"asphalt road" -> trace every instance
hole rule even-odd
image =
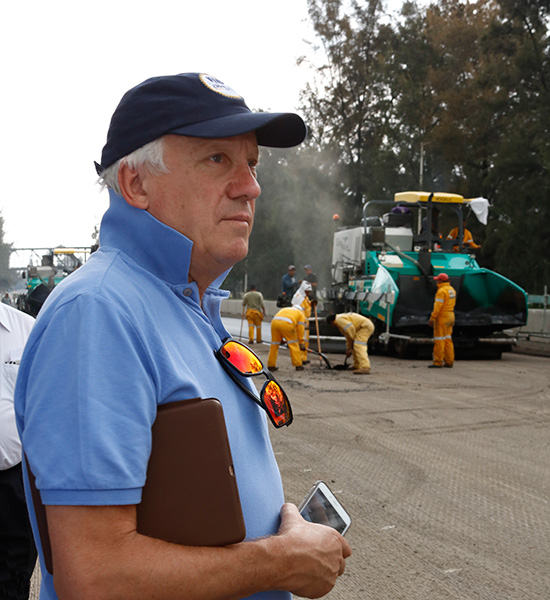
[[[291,427],[271,432],[288,499],[298,504],[316,479],[326,480],[354,518],[348,537],[354,550],[346,571],[328,597],[332,600],[368,599],[385,600],[547,600],[550,596],[550,358],[507,353],[498,361],[459,361],[453,369],[427,370],[428,361],[406,360],[372,355],[372,375],[358,376],[349,371],[329,370],[315,358],[303,373],[294,371],[287,352],[281,350],[276,376],[291,398],[295,419]],[[253,346],[262,359],[267,357],[268,345]],[[332,365],[344,362],[342,355],[327,355]]]
[[[498,361],[457,361],[453,369],[427,370],[428,361],[372,356],[372,375],[359,376],[347,371],[328,370],[315,356],[304,372],[295,372],[285,348],[281,350],[276,376],[291,398],[295,419],[290,427],[272,431],[272,440],[284,482],[287,500],[298,504],[317,478],[326,481],[352,515],[352,526],[347,536],[354,550],[344,574],[327,598],[334,600],[549,600],[550,588],[550,358],[507,353]],[[266,361],[269,345],[253,345],[253,349]],[[342,354],[327,354],[332,365],[344,363]],[[240,319],[228,323],[233,335],[239,336]],[[269,328],[263,338],[269,341]]]

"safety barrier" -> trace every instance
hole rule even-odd
[[[545,337],[550,337],[550,314],[548,309],[550,308],[550,297],[547,286],[545,286],[543,295],[528,295],[528,303],[529,307],[528,314],[528,320],[526,326],[520,329],[521,335],[525,335]],[[532,308],[535,306],[543,308]]]

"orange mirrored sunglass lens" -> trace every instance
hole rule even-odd
[[[269,411],[277,424],[285,422],[289,416],[289,405],[283,392],[279,385],[274,381],[269,381],[265,386],[263,392],[263,396],[262,398],[266,407]]]
[[[229,340],[222,348],[221,351],[225,358],[239,371],[244,374],[254,374],[262,372],[263,368],[262,364],[252,351],[240,344]]]

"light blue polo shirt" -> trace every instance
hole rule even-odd
[[[15,401],[18,428],[45,505],[116,505],[140,503],[151,445],[151,430],[158,404],[198,397],[219,399],[223,406],[247,532],[247,539],[273,534],[278,530],[280,509],[284,501],[281,479],[268,435],[267,415],[227,375],[214,354],[228,335],[219,316],[220,301],[229,294],[217,288],[223,277],[206,290],[200,307],[197,284],[187,282],[192,242],[145,211],[131,207],[121,197],[111,192],[111,204],[103,218],[100,234],[101,246],[88,262],[53,290],[40,312],[21,361]],[[40,599],[56,599],[52,577],[46,572],[40,547],[43,583]],[[270,592],[251,596],[260,600],[289,600],[288,592]],[[35,516],[31,514],[33,530],[38,539]]]

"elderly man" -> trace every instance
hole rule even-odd
[[[259,186],[256,177],[259,145],[287,147],[301,143],[306,127],[298,115],[253,113],[234,90],[207,74],[189,73],[149,79],[126,93],[114,113],[98,170],[110,193],[111,204],[101,223],[100,246],[87,263],[55,289],[42,309],[22,361],[15,405],[24,449],[46,509],[53,557],[53,577],[43,569],[42,600],[57,598],[237,599],[289,599],[291,593],[315,598],[328,592],[344,569],[350,546],[335,530],[306,523],[293,505],[283,505],[282,484],[268,435],[266,414],[250,396],[253,384],[224,370],[218,351],[228,336],[219,316],[220,301],[228,295],[218,289],[231,266],[246,256]],[[246,540],[226,547],[193,547],[166,542],[137,533],[136,506],[140,501],[151,444],[151,428],[159,404],[196,398],[217,398],[222,402],[247,534]],[[62,385],[57,376],[59,364],[64,364]]]

